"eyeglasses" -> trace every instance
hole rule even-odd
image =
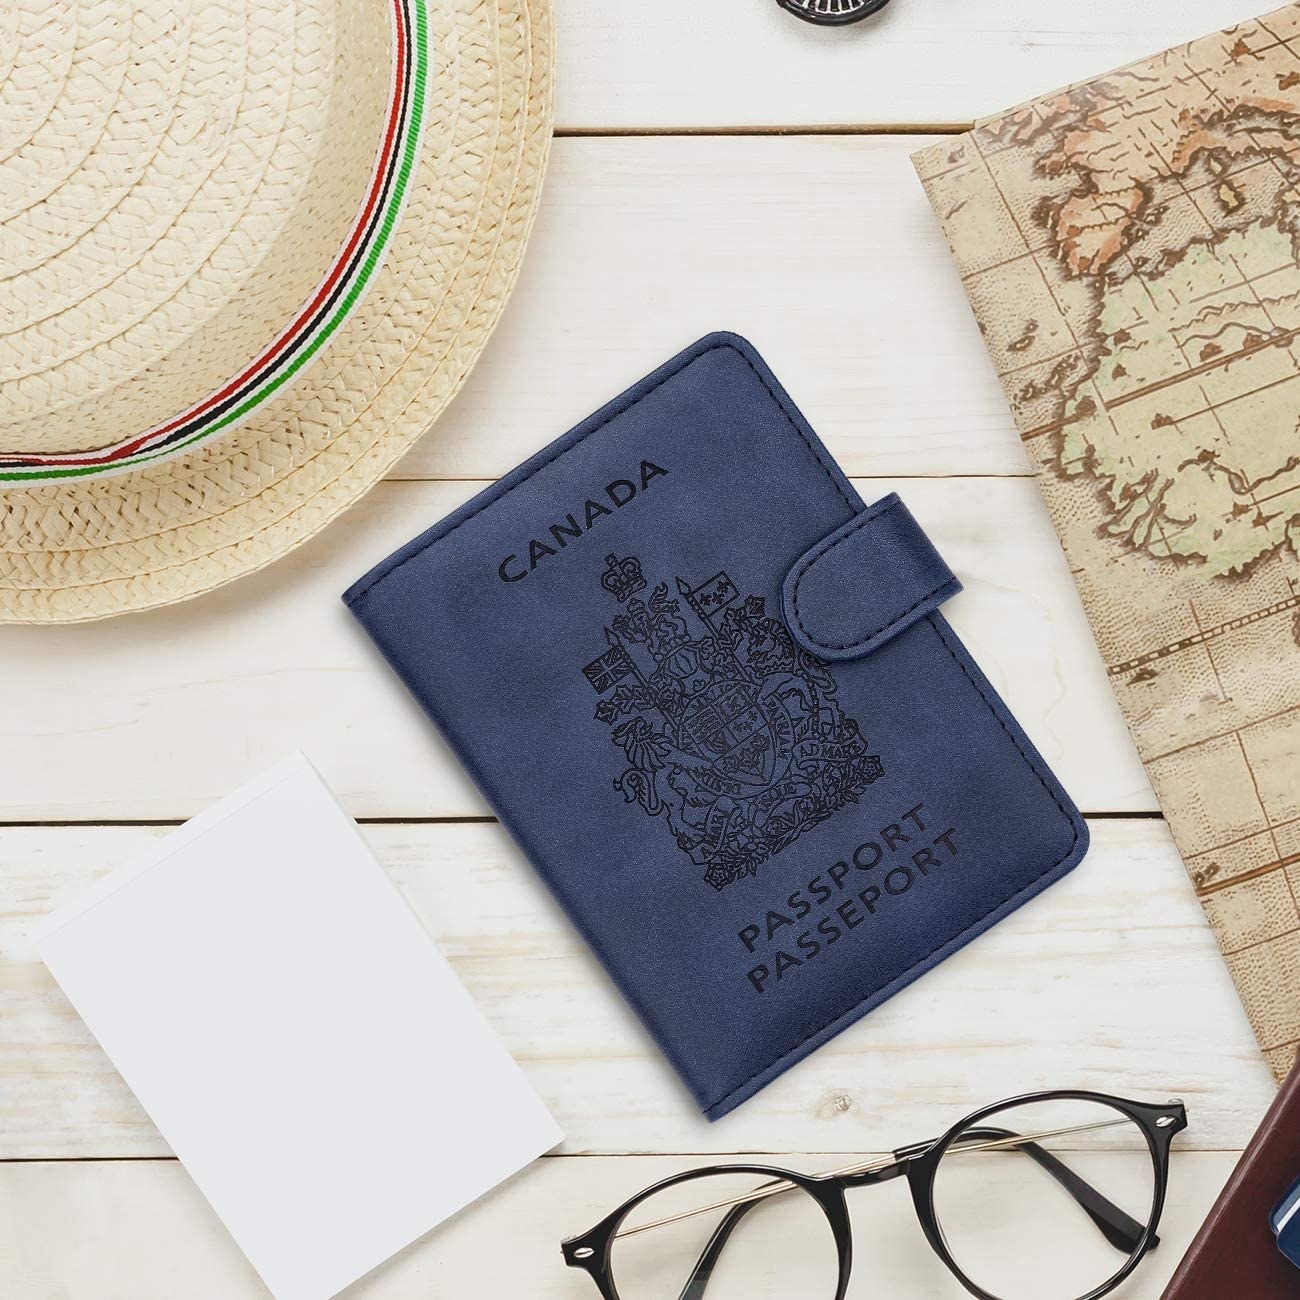
[[[852,1241],[845,1192],[906,1176],[918,1219],[928,1244],[966,1290],[981,1300],[1095,1300],[1114,1291],[1158,1243],[1157,1230],[1164,1203],[1172,1138],[1188,1125],[1181,1102],[1151,1105],[1082,1090],[1033,1093],[994,1104],[967,1116],[940,1137],[901,1148],[889,1157],[815,1176],[761,1165],[731,1164],[702,1168],[666,1179],[633,1197],[590,1230],[561,1244],[566,1264],[589,1273],[604,1300],[845,1300],[851,1271]]]

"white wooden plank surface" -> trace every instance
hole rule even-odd
[[[830,124],[949,123],[968,121],[1268,10],[1265,0],[969,0],[896,0],[875,19],[842,31],[814,29],[780,10],[774,0],[557,0],[559,81],[557,119],[561,128],[691,127]]]
[[[0,1294],[12,1300],[266,1300],[265,1290],[180,1166],[170,1162],[0,1165]],[[585,1275],[562,1266],[559,1240],[587,1229],[642,1186],[700,1163],[693,1158],[545,1159],[343,1293],[339,1300],[480,1300],[595,1300],[596,1292]],[[891,1183],[850,1193],[857,1261],[851,1295],[899,1300],[953,1300],[960,1290],[925,1245],[903,1183]],[[1161,1242],[1121,1293],[1125,1300],[1156,1300],[1231,1168],[1233,1156],[1220,1153],[1175,1153]],[[811,1172],[828,1168],[825,1156],[789,1155],[777,1163]],[[752,1300],[823,1300],[762,1291]],[[807,1250],[809,1242],[791,1240],[790,1250]]]
[[[429,724],[339,602],[339,593],[371,564],[439,518],[482,484],[409,482],[384,484],[316,541],[267,570],[197,602],[96,624],[61,628],[9,628],[0,633],[0,680],[23,685],[9,694],[0,724],[0,821],[184,818],[297,747],[306,748],[356,817],[482,816],[487,810]],[[898,488],[968,588],[945,607],[955,626],[1077,801],[1087,811],[1154,809],[1154,800],[1113,698],[1035,484],[1029,479],[890,479],[862,484],[867,500]]]
[[[889,1148],[983,1102],[1041,1087],[1086,1086],[1138,1097],[1184,1096],[1194,1121],[1182,1145],[1218,1149],[1243,1146],[1271,1095],[1269,1078],[1162,821],[1096,822],[1092,853],[1075,873],[854,1027],[726,1119],[711,1126],[700,1117],[649,1040],[500,828],[494,825],[371,826],[366,836],[552,1109],[567,1136],[566,1153],[658,1153],[788,1149],[834,1151]],[[161,1140],[37,959],[26,935],[33,920],[163,833],[155,827],[7,829],[0,836],[0,1095],[0,1157],[154,1156],[167,1153]]]
[[[556,142],[539,220],[509,312],[457,403],[396,472],[411,477],[496,477],[699,336],[726,327],[751,336],[848,474],[1025,474],[1029,467],[946,245],[908,158],[934,136],[562,139]]]

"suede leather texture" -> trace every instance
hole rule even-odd
[[[716,1119],[1070,870],[1087,851],[1087,826],[938,610],[960,585],[897,496],[866,507],[750,344],[732,334],[704,338],[371,571],[343,599],[438,727],[709,1118]]]

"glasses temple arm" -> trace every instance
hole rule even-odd
[[[732,1234],[745,1215],[763,1202],[759,1200],[749,1200],[733,1206],[722,1219],[703,1251],[678,1300],[703,1300],[704,1294],[720,1256]]]

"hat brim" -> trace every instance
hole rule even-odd
[[[486,343],[513,286],[533,222],[550,144],[553,109],[553,23],[550,0],[427,0],[431,57],[426,134],[400,223],[366,296],[308,370],[238,427],[181,456],[102,480],[0,490],[0,622],[79,622],[186,600],[263,567],[309,539],[374,485],[433,423],[461,387]]]

